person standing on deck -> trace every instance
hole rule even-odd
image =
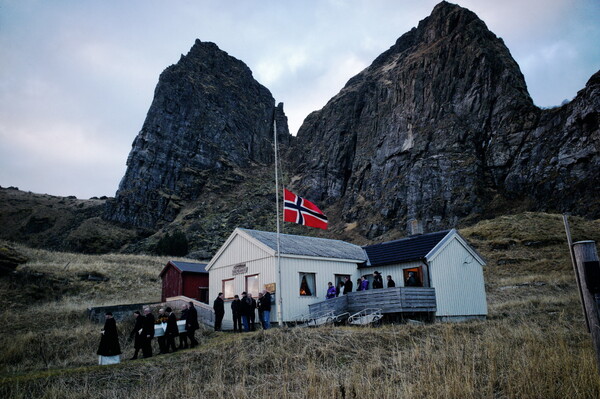
[[[360,289],[361,291],[365,291],[369,289],[369,280],[362,276],[361,279],[360,285]]]
[[[344,285],[343,294],[345,295],[351,292],[352,292],[353,286],[353,284],[349,276],[346,276]]]
[[[336,296],[336,290],[335,286],[333,286],[332,282],[328,282],[328,289],[326,294],[326,298],[329,299],[335,298]]]
[[[383,280],[380,272],[376,271],[374,272],[373,289],[381,289],[384,287],[383,284]]]
[[[391,288],[396,286],[394,281],[391,276],[392,275],[388,275],[387,278],[387,288]]]

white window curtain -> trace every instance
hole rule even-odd
[[[299,289],[300,296],[316,296],[315,283],[315,273],[300,273],[299,278],[300,276],[300,291]]]

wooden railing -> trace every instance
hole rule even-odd
[[[332,310],[336,314],[344,312],[356,313],[366,308],[374,308],[381,309],[382,313],[403,313],[432,312],[436,312],[436,304],[435,289],[428,287],[394,287],[396,288],[375,289],[364,291],[354,292],[335,298],[309,305],[310,313],[318,313]]]

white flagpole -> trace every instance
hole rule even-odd
[[[276,196],[276,211],[277,241],[276,267],[277,271],[276,284],[277,310],[277,318],[279,326],[283,326],[282,299],[281,274],[280,255],[280,228],[279,205],[279,194],[278,161],[278,152],[277,133],[275,115],[274,113],[274,143],[275,165],[275,174]]]

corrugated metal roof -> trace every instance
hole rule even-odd
[[[363,247],[367,254],[371,266],[380,266],[419,260],[424,258],[449,232],[449,230],[431,233],[373,245]]]
[[[205,270],[205,268],[207,264],[205,263],[195,263],[189,262],[173,261],[169,261],[172,263],[181,271],[184,272],[209,273]]]
[[[359,246],[339,240],[326,239],[313,237],[283,234],[280,234],[280,250],[282,254],[293,255],[355,260],[363,262],[367,260],[364,250]],[[276,251],[277,249],[277,233],[245,229],[239,229]]]

